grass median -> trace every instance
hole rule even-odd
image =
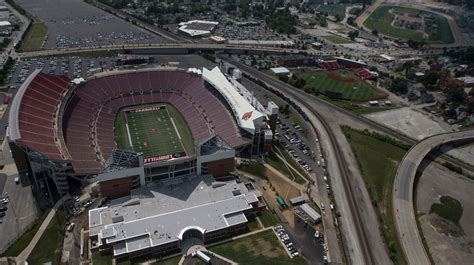
[[[2,256],[7,257],[15,257],[17,256],[26,248],[33,238],[44,220],[48,214],[49,212],[50,211],[45,211],[40,218],[36,220],[28,230],[23,233],[23,235],[16,240],[2,255]]]
[[[28,259],[28,264],[42,264],[50,262],[54,265],[59,264],[57,258],[60,253],[64,234],[65,214],[64,210],[58,208],[58,210],[41,237],[32,251]]]
[[[31,26],[30,26],[25,34],[25,37],[22,39],[19,51],[25,52],[38,51],[42,49],[42,45],[47,33],[47,27],[44,23],[40,22],[32,22]]]
[[[391,140],[383,141],[381,137],[374,137],[370,132],[357,130],[347,127],[343,127],[343,131],[357,159],[365,183],[371,198],[373,204],[381,221],[382,234],[388,248],[390,259],[396,264],[406,264],[401,247],[398,241],[392,213],[392,193],[395,176],[399,165],[404,156],[407,151],[401,144],[395,144]]]

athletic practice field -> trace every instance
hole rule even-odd
[[[317,71],[301,72],[296,74],[299,78],[303,78],[306,82],[306,85],[310,86],[315,91],[324,94],[328,91],[342,94],[342,98],[361,101],[373,99],[381,95],[381,94],[368,84],[362,80],[352,72],[347,70],[337,70],[333,71]]]
[[[443,44],[448,43],[452,43],[454,40],[448,20],[443,16],[429,11],[405,7],[386,5],[382,5],[373,11],[363,24],[368,28],[372,30],[374,29],[384,35],[394,38],[407,40],[420,41],[425,39],[427,43],[439,43]]]
[[[184,119],[178,111],[172,106],[168,104],[160,103],[158,104],[142,105],[124,108],[117,114],[115,131],[116,141],[119,148],[136,152],[144,153],[145,163],[167,160],[174,157],[181,157],[194,153],[193,142],[192,135]]]

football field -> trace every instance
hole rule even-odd
[[[121,110],[118,114],[116,125],[116,140],[119,148],[136,152],[144,153],[145,163],[152,162],[189,155],[189,152],[193,152],[192,147],[189,146],[192,141],[192,136],[183,119],[172,106],[165,104],[156,104],[152,105],[145,105],[130,107]],[[183,138],[191,138],[191,140]]]

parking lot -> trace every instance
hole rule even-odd
[[[22,0],[16,2],[46,24],[48,31],[44,46],[45,49],[67,48],[119,44],[142,43],[152,43],[165,42],[164,38],[155,35],[131,24],[88,4],[81,0],[38,0],[34,1]]]
[[[274,31],[266,27],[263,21],[259,24],[247,25],[229,25],[224,22],[219,24],[217,28],[214,33],[216,35],[221,36],[229,40],[281,40],[282,38],[277,36]]]
[[[15,164],[13,162],[8,148],[4,148],[4,159],[0,160],[0,164],[5,166],[0,171],[5,181],[2,192],[0,195],[0,209],[1,207],[0,213],[5,213],[0,218],[0,233],[1,237],[0,244],[0,253],[2,253],[9,245],[12,242],[27,229],[32,222],[36,219],[40,212],[35,202],[28,178],[27,176],[18,174]]]
[[[317,234],[315,229],[297,217],[295,215],[295,227],[292,227],[287,224],[280,224],[275,227],[275,231],[281,241],[285,246],[289,254],[294,257],[302,255],[312,264],[326,264],[328,260],[326,255],[327,249],[324,239],[319,232]]]

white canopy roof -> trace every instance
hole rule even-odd
[[[235,116],[239,126],[243,129],[253,134],[255,133],[255,123],[259,124],[263,119],[264,115],[258,111],[241,95],[238,92],[223,74],[217,66],[211,70],[204,68],[202,74],[203,78],[212,85],[215,89],[219,91],[221,95],[225,98],[233,110]]]

